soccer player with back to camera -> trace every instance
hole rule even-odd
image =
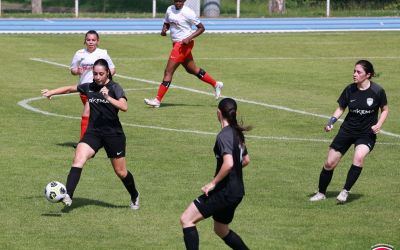
[[[94,62],[99,59],[105,59],[108,63],[112,75],[116,74],[115,67],[111,59],[106,50],[98,48],[99,40],[99,34],[93,30],[89,30],[85,35],[84,46],[85,44],[86,48],[76,51],[71,63],[70,70],[72,75],[79,75],[79,84],[93,82],[93,75],[92,70]],[[86,96],[82,94],[80,96],[82,103],[84,106],[81,119],[81,129],[80,138],[81,140],[87,128],[90,111]]]
[[[205,28],[196,15],[189,7],[184,6],[185,0],[174,0],[174,4],[169,7],[166,12],[163,26],[161,32],[161,36],[166,36],[168,30],[170,30],[171,39],[173,43],[173,47],[168,60],[164,73],[163,80],[159,87],[157,95],[154,99],[144,99],[144,101],[147,105],[158,108],[171,83],[174,73],[178,66],[182,64],[186,71],[191,74],[196,75],[201,80],[211,85],[214,88],[216,100],[220,97],[223,84],[222,82],[217,81],[203,69],[196,66],[191,52],[194,45],[194,38],[205,32]],[[193,24],[197,29],[193,32],[191,28]]]
[[[243,133],[251,128],[239,125],[237,121],[237,104],[232,98],[225,98],[220,101],[217,112],[217,116],[221,126],[221,130],[217,136],[214,148],[214,152],[217,162],[215,175],[212,181],[200,188],[204,194],[195,199],[185,210],[180,219],[183,230],[185,244],[187,249],[199,249],[199,237],[196,227],[196,223],[213,215],[214,223],[214,231],[225,243],[233,249],[249,249],[239,236],[228,227],[233,219],[235,210],[240,203],[245,193],[244,188],[242,169],[248,165],[250,160],[245,144],[245,138]]]
[[[66,197],[61,201],[67,206],[71,206],[73,195],[80,178],[82,170],[87,160],[95,156],[100,148],[104,148],[117,176],[122,180],[131,197],[130,207],[133,209],[139,209],[139,194],[135,186],[133,175],[127,170],[125,157],[126,149],[126,138],[118,116],[119,110],[126,112],[128,108],[127,100],[124,91],[120,85],[112,80],[111,70],[105,59],[99,59],[93,63],[93,82],[76,85],[61,87],[53,90],[43,89],[41,94],[49,99],[55,95],[77,92],[86,96],[91,109],[89,118],[88,129],[79,143],[76,148],[75,155],[66,183],[67,193]]]
[[[360,60],[355,64],[353,76],[353,83],[349,84],[343,91],[338,100],[338,106],[331,117],[328,121],[325,127],[326,132],[331,131],[335,122],[341,117],[347,106],[349,110],[340,128],[338,133],[331,143],[325,163],[321,171],[319,179],[319,190],[315,195],[310,198],[310,201],[318,201],[326,199],[325,193],[332,178],[334,169],[352,144],[355,146],[352,164],[348,172],[346,180],[343,189],[336,198],[338,205],[347,201],[350,190],[357,180],[361,173],[366,156],[373,150],[376,141],[376,137],[387,117],[389,110],[386,95],[384,89],[370,79],[375,75],[373,64],[366,60]],[[378,118],[379,110],[381,111]]]

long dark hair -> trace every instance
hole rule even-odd
[[[358,61],[357,61],[355,65],[359,65],[363,68],[366,73],[366,74],[370,74],[370,77],[367,79],[370,79],[375,76],[376,76],[376,74],[374,70],[374,68],[372,64],[372,63],[367,60],[360,60]]]
[[[219,109],[221,113],[223,118],[227,119],[229,126],[230,126],[236,130],[240,144],[244,144],[245,142],[244,131],[248,131],[251,130],[251,126],[244,126],[243,127],[242,122],[238,123],[237,118],[237,104],[235,100],[231,98],[224,98],[219,102],[218,109]]]
[[[109,79],[112,80],[112,76],[108,63],[105,59],[99,59],[95,61],[93,65],[93,68],[98,65],[102,66],[106,69],[108,76]]]

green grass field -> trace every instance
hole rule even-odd
[[[83,35],[0,35],[2,97],[0,98],[1,152],[0,249],[184,249],[179,219],[180,215],[191,201],[200,194],[200,188],[212,178],[215,166],[212,148],[219,125],[216,118],[216,102],[211,95],[213,89],[179,68],[172,84],[188,89],[171,88],[161,109],[150,109],[143,104],[143,98],[154,96],[158,86],[141,80],[160,82],[170,47],[170,40],[156,35],[102,35],[101,48],[107,48],[116,65],[118,74],[115,78],[126,90],[129,106],[128,112],[120,114],[127,137],[128,167],[134,174],[141,196],[141,208],[137,212],[129,209],[129,197],[121,182],[115,175],[103,150],[85,166],[71,209],[63,209],[62,205],[48,203],[43,196],[44,186],[54,179],[65,183],[74,153],[71,144],[78,140],[82,105],[77,95],[60,96],[51,100],[35,99],[25,102],[35,109],[62,116],[46,115],[23,108],[17,103],[39,96],[41,89],[73,84],[76,80],[63,65],[69,65],[75,51],[83,46]],[[309,196],[316,190],[319,175],[330,141],[338,130],[337,125],[332,133],[323,133],[323,126],[335,108],[337,99],[345,85],[351,82],[354,63],[362,57],[371,60],[380,76],[374,80],[385,88],[389,101],[390,113],[383,130],[399,135],[400,76],[398,72],[400,60],[400,37],[397,32],[346,32],[342,33],[255,34],[205,35],[198,38],[193,53],[198,64],[224,83],[223,95],[239,98],[239,111],[244,123],[255,127],[249,134],[247,142],[252,161],[245,171],[246,195],[230,227],[240,234],[251,249],[368,249],[375,244],[386,243],[400,249],[400,190],[398,182],[400,137],[381,134],[374,150],[367,159],[362,175],[352,190],[349,203],[337,206],[334,199],[341,189],[351,162],[353,150],[349,151],[336,171],[328,191],[328,199],[318,203],[309,203]],[[198,223],[201,249],[228,249],[212,230],[212,219]],[[31,60],[37,58],[57,65]]]

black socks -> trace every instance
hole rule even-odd
[[[80,179],[82,168],[74,167],[72,166],[68,175],[67,180],[66,186],[68,195],[72,198],[77,185]]]
[[[230,247],[235,250],[247,250],[250,248],[248,248],[240,237],[240,236],[235,233],[234,231],[230,230],[228,234],[223,239],[226,244]]]
[[[128,171],[128,172],[127,176],[123,179],[121,179],[125,187],[130,194],[131,196],[131,200],[134,201],[135,201],[138,195],[138,191],[136,189],[134,179],[132,174]]]
[[[319,181],[319,192],[325,194],[328,186],[330,184],[333,174],[333,170],[326,170],[324,167],[321,171]]]
[[[361,173],[362,169],[362,167],[354,166],[356,165],[351,165],[351,167],[348,172],[348,173],[344,187],[345,190],[350,191],[350,190],[357,180]]]
[[[198,250],[199,248],[199,239],[198,232],[196,226],[192,226],[192,227],[183,228],[184,239],[185,245],[187,250]]]

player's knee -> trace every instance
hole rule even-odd
[[[120,168],[122,169],[115,169],[115,173],[119,178],[124,179],[127,175],[127,170],[125,169]]]
[[[337,162],[333,161],[327,160],[324,165],[324,168],[329,171],[329,170],[333,170],[337,165]]]
[[[86,164],[87,158],[88,157],[84,157],[86,156],[80,154],[76,154],[73,161],[72,165],[75,166],[84,166],[85,162]]]
[[[182,226],[183,227],[184,227],[190,224],[190,220],[189,219],[186,215],[187,214],[183,213],[180,218],[180,223]]]
[[[214,230],[215,234],[219,236],[220,238],[224,238],[229,232],[229,228],[227,227],[223,227],[214,225]]]
[[[353,165],[362,167],[364,162],[364,158],[362,157],[355,157],[353,161]]]

